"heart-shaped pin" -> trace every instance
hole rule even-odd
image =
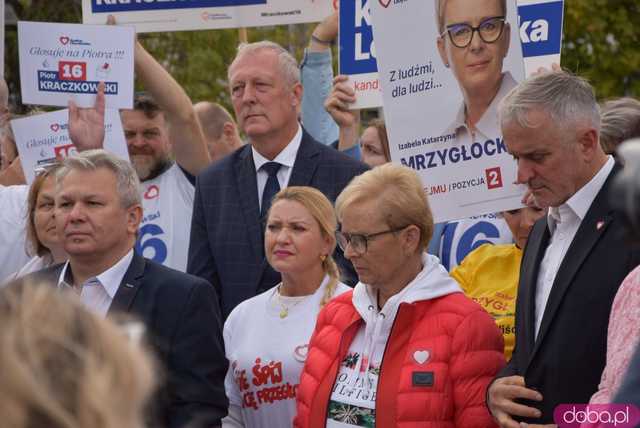
[[[63,45],[67,45],[69,43],[70,39],[68,36],[61,36],[60,38],[59,36],[59,40]]]
[[[151,185],[144,194],[144,198],[147,199],[153,199],[159,196],[159,190],[158,186],[154,185]]]
[[[379,2],[383,7],[387,8],[391,2],[391,0],[379,0]]]
[[[56,123],[54,123],[50,125],[50,129],[54,132],[56,132],[60,129],[60,125]]]
[[[415,361],[419,364],[423,364],[428,360],[430,356],[430,352],[426,350],[419,350],[414,352],[413,357]]]
[[[304,363],[307,357],[308,351],[308,344],[303,344],[305,345],[300,345],[295,348],[294,351],[294,359],[299,362]]]

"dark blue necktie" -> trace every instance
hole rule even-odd
[[[267,162],[260,168],[268,174],[268,178],[262,195],[261,206],[261,218],[264,223],[266,215],[271,205],[272,199],[280,189],[280,186],[277,177],[277,173],[282,165],[277,162]]]

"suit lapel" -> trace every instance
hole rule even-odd
[[[519,292],[523,294],[523,304],[517,309],[523,311],[524,324],[525,329],[519,330],[525,337],[524,342],[518,342],[526,345],[524,355],[530,355],[534,346],[535,336],[535,296],[537,281],[540,265],[549,242],[550,236],[546,216],[536,222],[531,232],[527,245],[525,255],[526,259],[523,259],[522,264]]]
[[[288,184],[290,186],[309,186],[317,168],[320,156],[318,148],[313,143],[310,136],[303,129],[303,134],[294,165]]]
[[[259,207],[257,183],[255,167],[251,153],[251,145],[246,145],[244,150],[240,155],[236,164],[237,194],[239,198],[247,230],[252,247],[255,251],[254,255],[257,261],[263,258],[263,241]]]
[[[108,313],[109,314],[116,312],[129,312],[134,299],[141,286],[146,262],[144,258],[134,252],[133,258],[129,267],[117,291],[109,308]]]
[[[564,297],[576,274],[593,248],[605,233],[613,218],[612,211],[608,202],[608,187],[619,168],[614,168],[594,200],[581,223],[560,265],[549,295],[541,323],[540,329],[531,357],[532,359],[540,346]]]

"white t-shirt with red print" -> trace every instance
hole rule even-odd
[[[296,394],[300,376],[308,350],[308,344],[316,324],[316,320],[329,278],[325,277],[324,281],[315,293],[309,296],[295,297],[280,296],[276,287],[243,302],[232,311],[224,325],[224,339],[229,368],[225,381],[225,389],[231,407],[241,408],[242,424],[247,427],[290,427],[296,412]],[[338,282],[333,298],[351,289],[347,286]],[[281,318],[284,306],[288,315]]]
[[[142,182],[142,194],[143,218],[140,227],[136,244],[136,251],[143,256],[156,262],[180,271],[186,272],[195,189],[194,185],[180,167],[175,162],[171,167],[157,177],[153,179]]]

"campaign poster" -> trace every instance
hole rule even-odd
[[[370,3],[377,0],[341,0],[340,5],[339,44],[339,64],[340,74],[347,75],[356,95],[356,102],[350,107],[355,109],[382,107],[382,95],[377,66],[375,44],[373,40],[373,32],[370,11]]]
[[[508,0],[506,15],[497,0],[489,7],[478,0],[458,0],[447,4],[447,14],[439,25],[436,11],[437,1],[378,0],[371,5],[378,63],[392,160],[412,168],[421,176],[436,222],[460,219],[520,207],[524,187],[515,185],[516,163],[506,149],[497,119],[497,104],[524,77],[523,55],[519,37],[516,0]],[[480,37],[480,26],[487,41]]]
[[[560,64],[564,5],[564,0],[518,0],[519,27],[526,75],[529,76],[540,68],[550,69],[553,63]]]
[[[66,107],[69,100],[74,100],[79,107],[90,107],[94,105],[99,82],[105,82],[106,106],[113,109],[122,108],[130,109],[133,105],[134,79],[134,28],[119,26],[66,24],[20,21],[18,25],[20,76],[23,103]]]
[[[104,24],[109,14],[114,15],[119,25],[134,25],[137,32],[156,32],[265,26],[314,22],[319,22],[336,10],[338,0],[170,0],[82,0],[83,22],[90,24]]]
[[[14,134],[24,173],[28,184],[32,182],[39,168],[58,160],[62,159],[77,152],[69,137],[68,130],[68,109],[39,114],[23,118],[12,120],[11,125]],[[105,112],[105,131],[104,148],[121,158],[129,160],[128,150],[118,110],[108,109]]]

